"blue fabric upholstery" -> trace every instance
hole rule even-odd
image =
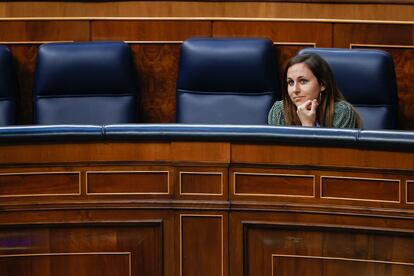
[[[98,124],[131,123],[136,122],[137,106],[137,81],[130,50],[127,44],[122,42],[84,42],[80,43],[54,43],[42,45],[39,49],[36,67],[35,84],[33,93],[34,99],[34,123],[39,124]]]
[[[317,53],[327,61],[331,68],[335,76],[338,85],[345,98],[356,108],[360,115],[362,120],[364,129],[395,129],[396,127],[398,101],[394,65],[392,58],[389,54],[383,51],[376,50],[356,49],[311,48],[307,48],[300,51],[299,53]]]
[[[277,65],[272,42],[265,39],[228,39],[206,38],[194,38],[184,42],[181,47],[177,85],[176,110],[176,122],[194,124],[267,124],[267,114],[276,97],[280,98],[279,78],[277,70]]]
[[[17,91],[17,79],[13,60],[12,55],[8,47],[0,45],[0,126],[12,125],[16,123],[16,100],[18,92]]]

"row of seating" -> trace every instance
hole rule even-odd
[[[281,92],[278,67],[273,44],[270,40],[245,38],[241,39],[193,38],[184,42],[181,47],[177,82],[176,109],[176,123],[199,124],[234,124],[255,125],[266,124],[268,111],[275,100],[280,99]],[[33,95],[34,124],[46,125],[51,124],[116,124],[136,122],[138,91],[137,77],[128,45],[123,42],[84,42],[80,43],[51,43],[40,46],[37,57]],[[365,129],[395,129],[398,101],[393,60],[386,52],[374,50],[307,48],[299,53],[315,52],[325,58],[330,65],[337,79],[338,84],[344,95],[357,109],[361,115]],[[0,46],[0,125],[11,125],[15,124],[17,86],[10,51],[6,46]]]

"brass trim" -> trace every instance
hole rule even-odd
[[[273,271],[274,263],[274,258],[277,257],[298,258],[318,259],[319,260],[337,260],[344,261],[363,262],[371,263],[390,264],[399,265],[414,266],[414,263],[398,262],[388,261],[384,261],[369,259],[360,259],[352,258],[332,257],[314,256],[300,255],[280,254],[272,254],[271,268],[272,274],[270,275],[274,275],[274,269]]]
[[[221,196],[225,193],[223,191],[224,189],[224,183],[223,172],[200,172],[184,171],[180,171],[179,174],[179,195],[196,195],[215,196]],[[220,186],[221,193],[182,193],[182,182],[181,175],[184,174],[197,174],[216,175],[220,175],[221,179],[221,188]]]
[[[131,276],[132,275],[131,252],[70,252],[66,253],[42,253],[22,254],[16,254],[0,255],[0,258],[13,257],[28,257],[47,256],[63,256],[84,255],[126,255],[128,256],[129,270],[129,276]]]
[[[124,41],[125,43],[132,44],[181,44],[185,41]]]
[[[77,195],[81,195],[81,173],[80,171],[66,172],[57,171],[53,172],[54,171],[50,172],[32,172],[12,173],[0,173],[0,176],[15,175],[38,175],[59,174],[78,174],[78,193],[74,193],[54,194],[29,194],[9,195],[0,195],[0,198],[9,198],[20,197],[41,196],[58,196]]]
[[[408,201],[408,183],[413,183],[414,185],[414,180],[406,180],[405,183],[405,192],[406,190],[405,194],[406,204],[414,204],[414,201]]]
[[[320,198],[327,199],[339,199],[346,200],[361,201],[374,202],[395,203],[401,203],[401,180],[397,179],[393,179],[371,178],[357,177],[335,176],[322,176],[321,174],[320,179]],[[377,181],[394,182],[398,183],[398,189],[399,193],[398,197],[399,197],[398,201],[390,200],[380,200],[370,199],[358,198],[336,197],[330,197],[322,196],[323,190],[323,178],[342,179],[351,179],[360,180]]]
[[[85,177],[86,195],[169,195],[170,193],[170,172],[169,170],[165,171],[159,171],[155,170],[153,171],[86,171],[85,173]],[[156,193],[158,192],[150,193],[141,192],[127,193],[129,192],[123,193],[94,193],[88,192],[88,174],[108,174],[110,173],[136,173],[140,174],[151,173],[167,173],[167,192],[162,192]]]
[[[376,48],[403,48],[401,49],[408,48],[408,49],[413,48],[414,50],[414,45],[397,45],[379,44],[357,44],[351,43],[350,45],[350,49],[353,49],[353,47],[359,47]]]
[[[222,215],[218,215],[198,214],[180,214],[180,217],[179,222],[180,220],[179,232],[180,238],[179,236],[180,254],[180,272],[179,276],[183,276],[183,266],[182,245],[183,237],[182,234],[182,218],[185,217],[217,217],[221,219],[221,271],[221,275],[224,276],[224,221],[224,216]]]
[[[273,196],[284,197],[296,197],[311,198],[315,198],[316,191],[315,190],[316,188],[315,175],[306,175],[294,174],[262,173],[258,173],[238,172],[233,172],[233,195],[246,196],[268,196],[275,197]],[[313,178],[313,194],[312,196],[302,195],[296,195],[274,194],[266,194],[244,193],[237,193],[236,190],[236,175],[249,175],[270,176],[281,176],[294,177],[298,177]]]

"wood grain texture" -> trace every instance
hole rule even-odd
[[[401,4],[376,4],[340,3],[302,3],[262,1],[218,1],[214,2],[208,1],[131,1],[109,2],[67,2],[63,1],[47,2],[40,1],[36,2],[0,2],[0,16],[9,18],[18,17],[107,17],[230,17],[269,18],[300,18],[345,19],[380,20],[411,20],[414,9],[413,5],[407,5],[405,1],[400,0]]]
[[[130,46],[137,70],[139,90],[139,94],[138,121],[148,123],[174,123],[176,119],[176,100],[175,102],[177,72],[178,68],[179,50],[180,44],[167,44],[155,43],[153,44],[131,44]]]
[[[333,47],[342,48],[350,48],[351,44],[363,44],[386,45],[411,45],[413,42],[413,30],[412,25],[384,24],[349,24],[335,23],[333,27],[334,34],[333,41]]]
[[[305,42],[310,43],[314,43],[319,47],[331,47],[332,39],[332,25],[328,23],[312,23],[312,24],[297,22],[272,22],[226,21],[215,21],[213,24],[213,37],[264,37],[270,39],[275,43],[282,42],[301,43]]]
[[[169,21],[162,20],[158,21],[154,20],[126,20],[110,21],[99,20],[91,22],[91,40],[113,40],[136,41],[182,41],[194,36],[211,36],[211,21],[197,21],[187,20],[183,21],[167,20]]]

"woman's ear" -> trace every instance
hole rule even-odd
[[[320,86],[321,92],[325,91],[326,88],[325,87],[322,83]]]

